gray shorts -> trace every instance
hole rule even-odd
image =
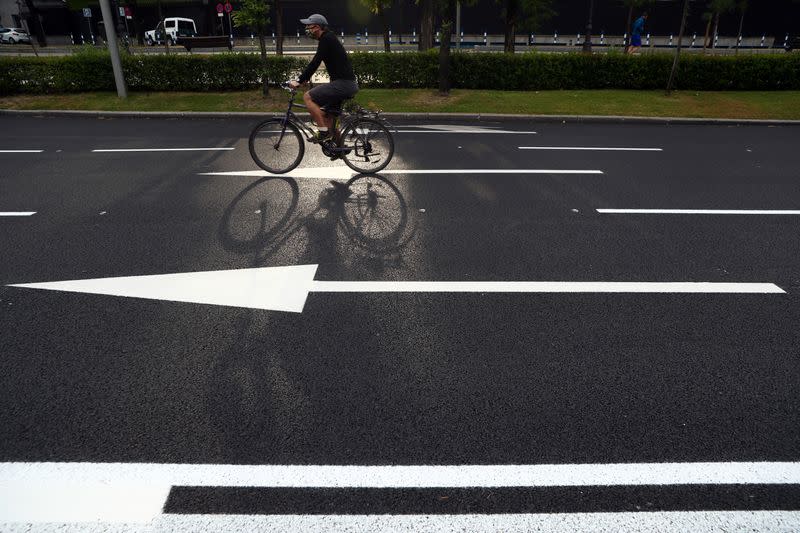
[[[327,84],[318,85],[309,91],[310,96],[315,103],[321,107],[326,106],[339,104],[346,99],[354,96],[359,90],[357,82],[350,80],[334,80]]]

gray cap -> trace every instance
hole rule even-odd
[[[328,21],[323,15],[319,14],[312,14],[311,16],[305,19],[300,19],[300,22],[305,25],[317,24],[323,26],[328,26]]]

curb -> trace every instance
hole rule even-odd
[[[478,121],[508,120],[515,121],[529,121],[551,123],[606,123],[701,125],[737,125],[800,126],[800,120],[731,119],[661,117],[570,115],[495,114],[491,113],[482,114],[466,113],[416,113],[389,112],[381,114],[387,118],[415,120],[429,119],[461,121],[465,120]],[[107,118],[203,118],[207,119],[244,118],[264,118],[284,115],[277,112],[172,112],[103,111],[61,110],[14,110],[0,109],[0,115],[15,115],[41,117],[84,117]]]

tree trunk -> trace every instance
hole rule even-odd
[[[441,30],[439,61],[439,91],[440,95],[445,96],[449,95],[451,83],[450,76],[450,50],[452,27],[453,27],[452,12],[455,8],[455,0],[448,0],[447,11],[443,18]]]
[[[716,37],[718,34],[719,26],[720,12],[716,12],[714,18],[714,27],[713,31],[711,35],[711,41],[712,49],[716,49]]]
[[[24,0],[30,14],[29,21],[32,17],[34,21],[34,28],[26,28],[30,31],[34,32],[36,38],[40,45],[44,47],[47,46],[46,38],[39,14],[39,10],[35,6],[33,0]]]
[[[283,37],[282,10],[282,5],[281,0],[275,0],[276,26],[276,55],[283,55]]]
[[[418,40],[418,47],[419,51],[425,51],[433,48],[434,19],[433,0],[421,0],[421,9],[420,32]]]
[[[745,12],[746,11],[742,10],[740,18],[739,30],[738,33],[736,47],[736,52],[734,52],[738,55],[739,50],[740,46],[740,42],[742,37],[743,25],[744,20]]]
[[[268,66],[266,49],[265,28],[259,25],[258,30],[259,43],[261,56],[264,70],[262,80],[262,95],[266,97],[269,93],[268,83],[269,84],[267,65]]]
[[[709,38],[712,21],[713,17],[710,17],[708,21],[704,38],[704,44],[703,46],[704,54],[709,44]]]
[[[384,48],[385,52],[390,52],[390,47],[389,26],[385,10],[379,3],[378,12],[381,22],[383,30],[383,34]]]
[[[678,40],[677,48],[666,91],[668,97],[671,93],[678,67],[680,54],[682,46],[682,41],[685,30],[689,9],[689,0],[685,0],[684,3],[683,11]]]
[[[624,42],[624,50],[626,53],[631,41],[631,28],[633,11],[633,7],[632,3],[629,9],[626,27],[626,36]]]
[[[504,52],[513,54],[515,52],[516,22],[516,15],[508,15],[505,22],[505,27]]]

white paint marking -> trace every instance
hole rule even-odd
[[[400,127],[409,128],[423,128],[421,129],[407,129],[397,130],[398,133],[455,133],[478,134],[537,134],[537,131],[525,131],[505,130],[480,126],[448,125],[408,125]]]
[[[154,148],[132,149],[94,149],[91,151],[97,153],[106,152],[161,152],[184,151],[230,151],[236,149],[232,147],[224,147],[220,148]]]
[[[440,293],[642,293],[725,294],[786,294],[780,287],[770,283],[662,282],[604,282],[470,281],[314,281],[317,265],[289,266],[138,276],[21,284],[9,285],[14,287],[117,296],[292,312],[302,312],[309,292],[333,292],[350,293],[365,292],[382,293],[386,292],[401,293],[417,292]]]
[[[380,175],[440,175],[444,174],[465,175],[520,174],[598,175],[602,175],[604,171],[598,170],[532,169],[398,169],[384,170],[377,173]],[[320,179],[348,179],[359,174],[346,167],[310,167],[308,168],[298,168],[284,174],[274,174],[261,170],[232,171],[228,172],[213,172],[201,173],[198,175],[219,176],[231,176],[264,177],[269,176],[282,177]]]
[[[0,153],[41,153],[45,150],[0,150]]]
[[[402,466],[314,465],[241,465],[118,463],[0,463],[0,523],[73,522],[77,521],[144,522],[164,519],[159,515],[173,486],[249,487],[386,488],[531,487],[766,484],[800,484],[800,462],[754,462],[749,463],[661,463],[546,465],[430,465]],[[358,520],[378,520],[379,529],[387,527],[396,518],[391,516],[361,516]],[[284,521],[298,517],[274,517],[282,531],[314,529],[289,527]],[[616,513],[631,519],[642,520],[655,513]],[[495,520],[498,516],[458,515],[465,520]],[[531,520],[525,517],[565,515],[505,515],[510,520]],[[262,528],[220,528],[243,531]],[[262,517],[240,517],[240,519],[266,519]],[[797,512],[788,518],[797,521]],[[300,520],[314,520],[320,517],[307,517]],[[169,520],[182,521],[178,516]]]
[[[31,216],[35,214],[37,212],[0,212],[0,216],[11,217]]]
[[[659,152],[664,150],[661,148],[642,148],[620,147],[577,147],[533,146],[519,146],[519,150],[562,150],[585,151],[655,151]]]
[[[442,134],[446,133],[461,134],[515,134],[534,135],[539,133],[535,131],[496,130],[479,130],[457,129],[444,131],[414,130],[391,130],[397,133],[420,134],[431,134],[438,133]]]
[[[404,531],[422,533],[499,533],[528,533],[534,531],[545,531],[553,533],[573,533],[577,531],[590,533],[629,532],[672,532],[715,533],[722,531],[768,531],[772,533],[796,533],[800,528],[800,511],[671,511],[667,512],[635,512],[527,514],[385,515],[284,515],[162,514],[146,524],[125,524],[97,521],[90,523],[38,523],[34,524],[0,523],[0,530],[15,533],[140,533],[144,531],[180,533],[213,532],[300,532],[311,531],[319,533],[379,533]]]
[[[697,214],[720,215],[800,215],[800,210],[719,210],[697,209],[597,209],[597,213],[612,214]]]

